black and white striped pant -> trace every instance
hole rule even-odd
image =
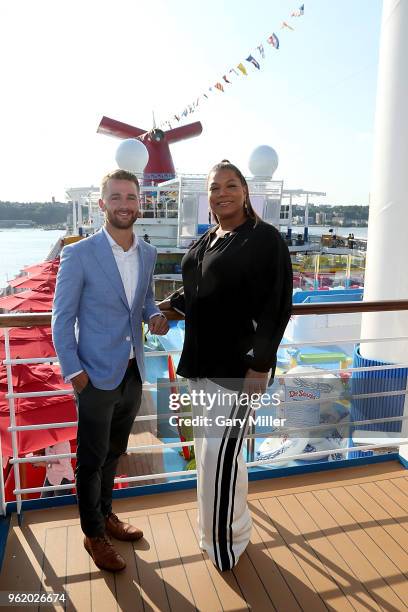
[[[231,390],[221,387],[209,379],[189,380],[190,393],[194,390],[216,395],[221,397],[221,401],[215,403],[211,410],[207,409],[208,403],[204,401],[197,406],[193,406],[193,416],[209,417],[209,424],[201,427],[194,427],[195,448],[197,475],[198,521],[201,548],[206,550],[213,563],[222,571],[228,570],[235,566],[248,544],[250,538],[252,522],[247,503],[248,481],[248,474],[243,455],[242,447],[247,425],[250,407],[234,402],[230,404],[223,400],[223,393],[230,394]],[[237,424],[227,424],[223,427],[214,423],[217,416],[223,416],[230,419],[245,419],[245,425]]]

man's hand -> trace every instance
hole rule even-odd
[[[166,317],[158,314],[150,318],[149,323],[148,321],[148,326],[150,333],[157,335],[165,335],[169,331],[169,327],[168,322]]]
[[[85,371],[84,371],[79,374],[73,378],[70,381],[75,391],[79,394],[82,392],[87,385],[89,381],[89,377]]]
[[[249,368],[245,376],[243,388],[242,393],[246,394],[250,397],[253,393],[261,394],[265,393],[267,386],[269,378],[269,372],[258,372]]]

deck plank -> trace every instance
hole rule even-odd
[[[42,587],[42,592],[47,593],[63,593],[65,589],[66,579],[67,557],[67,527],[54,527],[46,529],[44,544],[43,570],[41,579]],[[39,610],[46,610],[49,606],[45,604],[43,606],[39,606]],[[53,608],[57,609],[61,609],[61,605],[54,605]]]
[[[248,606],[238,583],[233,573],[230,571],[220,573],[209,558],[206,552],[202,551],[203,557],[209,574],[216,590],[219,598],[222,603],[222,609],[229,612],[237,611],[248,610]],[[199,543],[197,520],[197,510],[188,510],[187,512],[195,539],[198,547]]]
[[[179,511],[168,515],[174,539],[176,542],[192,593],[194,593],[195,604],[199,610],[204,612],[208,610],[209,612],[222,609],[222,605],[210,576],[201,551],[196,540],[186,511]]]
[[[332,579],[316,555],[295,524],[285,506],[287,499],[287,495],[278,499],[263,499],[261,503],[269,515],[281,537],[296,559],[307,577],[313,593],[316,593],[314,609],[324,609],[330,605],[331,608],[339,610],[338,603],[339,596],[345,610],[349,610],[350,606],[338,586]]]
[[[259,515],[259,504],[257,507],[255,501],[249,504],[253,519],[253,526],[251,540],[247,548],[248,555],[273,604],[277,610],[285,610],[285,612],[299,612],[301,609],[294,595],[290,589],[280,569],[273,559],[271,554],[264,542],[261,534],[265,535],[265,522]]]
[[[116,597],[118,610],[126,612],[130,609],[133,612],[143,612],[144,608],[141,592],[140,581],[134,549],[131,542],[120,542],[113,540],[115,548],[122,556],[126,563],[126,571],[115,573],[115,579]]]
[[[349,537],[361,554],[359,557],[359,563],[364,570],[365,574],[365,580],[372,583],[371,592],[376,595],[377,600],[379,604],[387,609],[402,611],[408,609],[392,588],[390,582],[394,574],[390,566],[389,560],[362,529],[356,529],[354,521],[351,516],[341,505],[336,502],[336,498],[331,494],[334,489],[330,491],[316,491],[314,494],[320,502],[330,513],[338,525]],[[383,567],[387,568],[385,573]]]
[[[263,499],[252,504],[257,509],[256,518],[256,525],[263,542],[277,566],[280,570],[293,594],[303,609],[320,610],[326,610],[326,608],[314,589],[303,569],[301,564],[285,541],[273,520],[269,511],[272,507],[275,501],[274,499]]]
[[[151,516],[149,520],[151,527],[152,536],[156,547],[165,587],[170,607],[170,609],[179,612],[190,612],[196,609],[194,597],[189,584],[184,567],[180,559],[179,551],[170,526],[169,518],[167,514]]]
[[[366,584],[366,580],[372,576],[372,570],[366,559],[359,551],[350,538],[340,527],[326,508],[317,498],[316,492],[299,493],[297,497],[302,505],[311,516],[318,517],[319,527],[322,533],[344,561],[344,565],[348,567],[351,575],[350,581],[354,588],[354,597],[357,598],[361,605],[367,605],[370,610],[382,610],[376,601],[377,598],[372,594]]]
[[[79,524],[67,527],[67,553],[66,586],[69,596],[69,601],[67,607],[67,612],[72,612],[75,610],[91,610],[90,568],[90,557],[88,553],[84,548],[83,543],[84,536]]]
[[[382,489],[389,498],[393,500],[401,509],[402,513],[401,518],[403,518],[403,514],[405,511],[405,519],[407,515],[408,503],[408,489],[406,493],[398,486],[392,480],[378,483],[378,487]]]
[[[353,508],[350,509],[350,514],[355,517],[356,521],[361,525],[368,522],[376,521],[373,525],[365,528],[366,531],[397,565],[400,571],[408,577],[408,533],[399,525],[393,521],[390,515],[386,513],[373,497],[371,497],[359,486],[347,487],[347,492],[354,498],[358,505],[356,507],[358,514],[354,514]]]
[[[0,591],[13,591],[22,592],[26,591],[41,592],[41,582],[44,552],[45,534],[45,529],[34,535],[30,527],[26,525],[22,527],[18,527],[17,515],[13,514],[11,518],[9,534],[7,541],[3,566],[3,570],[0,575]]]
[[[233,569],[232,572],[236,578],[245,599],[250,610],[261,610],[267,612],[271,612],[276,610],[268,593],[260,579],[248,555],[247,551],[244,551],[237,564]]]
[[[373,566],[380,570],[382,576],[398,596],[403,603],[408,601],[408,581],[404,576],[401,567],[404,563],[404,553],[387,534],[372,518],[364,508],[358,504],[347,490],[348,489],[338,488],[330,491],[333,496],[352,520],[358,538],[357,542],[370,560]]]
[[[330,603],[331,606],[340,608],[340,610],[365,610],[369,609],[371,598],[367,596],[363,598],[355,596],[355,591],[361,591],[361,584],[357,582],[355,578],[351,573],[349,568],[332,544],[327,539],[321,531],[319,527],[319,514],[312,517],[302,505],[297,496],[286,496],[282,501],[287,511],[303,536],[305,540],[314,551],[320,561],[336,585],[338,586],[339,592],[332,597],[326,597],[325,601]],[[344,594],[346,601],[340,596],[340,592]]]
[[[408,532],[408,518],[407,511],[401,507],[385,493],[383,489],[378,486],[378,483],[365,483],[361,485],[362,490],[378,503],[383,509],[386,512],[391,516],[395,524],[399,526],[402,529]]]
[[[148,516],[138,516],[137,522],[132,519],[130,520],[143,530],[144,538],[134,543],[133,545],[138,577],[141,595],[145,610],[152,610],[155,612],[170,612],[170,608],[159,560]]]

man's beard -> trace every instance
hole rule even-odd
[[[137,212],[132,215],[127,219],[120,218],[117,214],[113,214],[109,212],[106,212],[106,219],[111,225],[117,229],[127,229],[133,226],[135,222],[139,216],[139,212]]]

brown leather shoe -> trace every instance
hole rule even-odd
[[[91,537],[85,536],[84,541],[84,547],[93,559],[96,565],[101,569],[113,572],[122,570],[126,567],[126,563],[122,556],[116,551],[110,541],[106,536],[98,537]]]
[[[119,540],[126,541],[133,541],[141,539],[143,536],[143,531],[140,529],[128,523],[122,522],[114,513],[110,513],[105,519],[105,527],[107,532],[113,537]]]

